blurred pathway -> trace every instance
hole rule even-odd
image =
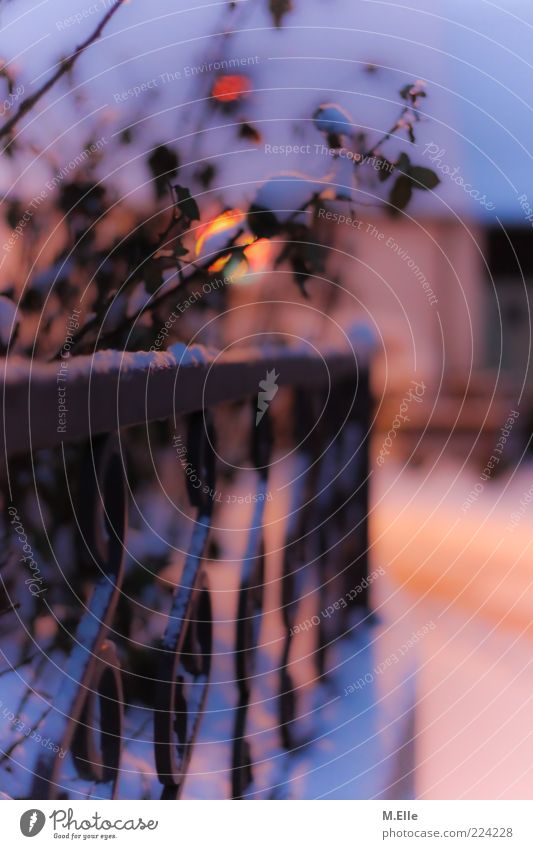
[[[418,646],[419,661],[416,732],[417,796],[431,798],[531,798],[533,794],[533,546],[533,503],[525,508],[514,531],[507,530],[512,512],[521,511],[520,502],[533,480],[532,467],[523,467],[512,481],[502,478],[487,482],[478,500],[465,512],[461,506],[479,478],[464,472],[457,477],[453,465],[427,475],[423,470],[401,472],[392,465],[374,477],[374,511],[372,524],[375,562],[387,570],[387,579],[375,587],[377,604],[390,616],[407,615],[421,624],[432,619],[437,625]]]

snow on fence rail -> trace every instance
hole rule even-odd
[[[345,350],[333,349],[311,355],[309,346],[273,346],[249,347],[222,353],[199,346],[174,345],[165,352],[139,352],[101,351],[89,356],[77,356],[55,362],[45,363],[11,357],[0,366],[4,427],[0,437],[2,458],[121,428],[190,412],[226,401],[237,400],[256,393],[259,383],[272,368],[279,372],[279,385],[314,387],[327,385],[330,380],[353,375],[367,364],[370,346],[364,336],[359,343],[355,334],[348,337]],[[62,399],[67,409],[64,418],[60,416]]]

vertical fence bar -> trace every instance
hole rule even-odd
[[[331,597],[344,596],[353,605],[368,610],[370,437],[372,402],[368,365],[355,363],[350,353],[332,358],[329,387],[311,385],[309,364],[287,357],[293,371],[288,383],[293,389],[293,445],[304,467],[295,497],[295,514],[288,526],[280,587],[284,636],[279,675],[279,730],[283,746],[289,750],[296,742],[297,697],[289,671],[292,637],[302,597],[316,593],[317,611],[315,662],[317,679],[326,673],[326,647],[343,633],[341,615],[326,622],[321,609]],[[124,703],[118,653],[107,637],[123,576],[124,537],[127,521],[126,481],[117,437],[110,433],[96,440],[93,482],[81,481],[86,500],[84,511],[90,522],[89,543],[101,572],[88,610],[81,620],[65,671],[72,680],[51,707],[44,728],[61,749],[69,749],[80,778],[95,782],[103,796],[116,794],[121,754]],[[164,798],[179,798],[204,709],[212,657],[212,621],[210,596],[202,566],[209,539],[216,479],[214,431],[208,410],[201,408],[189,414],[188,456],[208,496],[203,496],[186,481],[191,505],[197,508],[197,520],[180,587],[175,592],[157,665],[154,723],[155,760]],[[258,480],[258,498],[253,513],[243,558],[235,633],[235,681],[237,693],[232,746],[232,796],[243,798],[252,782],[252,755],[247,733],[255,662],[263,609],[264,561],[264,518],[272,443],[272,423],[270,410],[256,426],[252,423],[251,453]],[[55,795],[61,783],[59,758],[40,755],[33,792],[36,797]],[[102,719],[100,748],[96,747],[94,720],[99,706]],[[242,371],[251,383],[249,364],[242,362]],[[227,392],[234,397],[236,388],[227,382]],[[208,409],[222,399],[206,401]],[[252,406],[255,419],[257,396]],[[271,350],[269,364],[276,361]]]

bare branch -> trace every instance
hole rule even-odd
[[[4,137],[9,134],[15,126],[57,82],[61,77],[70,72],[79,58],[100,36],[107,23],[126,0],[116,0],[116,4],[109,9],[91,35],[81,44],[77,47],[70,57],[60,62],[58,69],[35,93],[22,101],[15,113],[0,129],[0,138]]]

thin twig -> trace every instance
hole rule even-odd
[[[0,138],[9,134],[14,127],[56,83],[60,78],[71,71],[80,56],[84,53],[87,48],[99,38],[103,30],[108,22],[126,0],[116,0],[115,5],[110,8],[91,35],[80,45],[76,49],[68,58],[61,61],[58,70],[32,95],[22,101],[14,115],[0,128]]]
[[[406,114],[410,111],[414,111],[413,106],[407,105],[401,108],[399,116],[394,124],[373,146],[370,150],[363,154],[361,159],[358,164],[362,164],[365,160],[374,156],[378,153],[380,147],[390,139],[401,127],[401,122]]]
[[[21,607],[20,601],[15,603],[12,603],[8,606],[1,609],[0,610],[0,616],[2,616],[15,611]]]

